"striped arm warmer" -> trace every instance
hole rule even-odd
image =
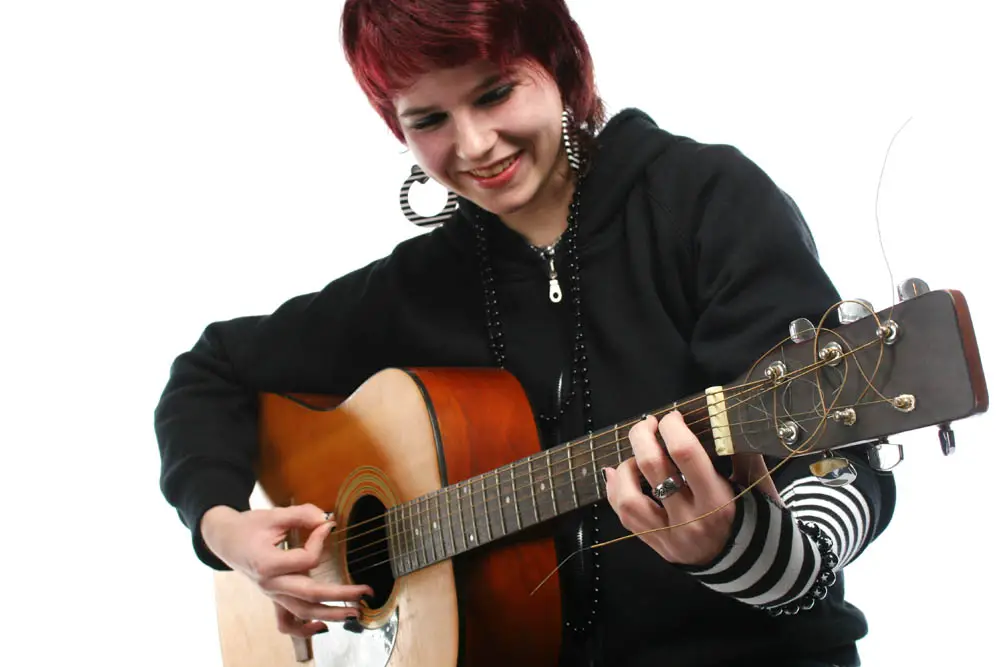
[[[835,488],[825,486],[813,477],[794,480],[779,494],[788,508],[782,508],[770,497],[755,488],[739,499],[730,540],[723,552],[711,563],[701,568],[683,567],[711,590],[729,595],[748,604],[765,609],[774,614],[790,614],[809,609],[826,596],[827,588],[835,582],[836,574],[860,553],[872,536],[872,509],[865,497],[851,485]]]

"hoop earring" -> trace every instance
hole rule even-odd
[[[578,133],[579,131],[575,123],[572,111],[567,106],[562,113],[562,139],[569,163],[574,172],[579,173],[582,165],[582,154],[580,146]]]
[[[417,165],[412,165],[411,174],[404,182],[401,188],[399,199],[401,209],[408,220],[419,227],[431,227],[439,225],[451,217],[454,211],[458,209],[458,200],[457,195],[449,190],[447,200],[444,208],[439,214],[428,217],[419,216],[412,208],[409,202],[409,190],[415,182],[426,183],[430,177]]]

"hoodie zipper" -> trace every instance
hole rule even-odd
[[[552,244],[544,247],[534,246],[530,246],[548,263],[549,285],[549,298],[552,303],[559,303],[562,299],[562,290],[559,282],[555,264],[555,257],[556,249],[561,239],[561,237]]]

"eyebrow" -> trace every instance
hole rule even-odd
[[[409,117],[425,115],[439,110],[437,106],[428,106],[426,107],[418,107],[408,109],[399,114],[400,119]],[[502,79],[502,75],[496,74],[486,78],[474,88],[472,92],[479,92],[494,85]]]

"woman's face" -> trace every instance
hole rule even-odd
[[[438,70],[423,75],[395,98],[395,106],[406,141],[418,163],[430,176],[453,192],[500,216],[513,214],[535,201],[539,194],[557,186],[553,177],[560,162],[562,100],[556,83],[542,68],[521,64],[507,77],[502,77],[499,68],[488,62],[479,62],[452,69]]]

